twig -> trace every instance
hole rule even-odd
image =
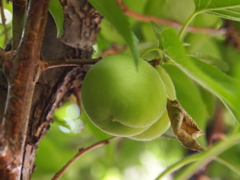
[[[60,171],[56,173],[52,179],[53,180],[58,180],[71,165],[80,157],[86,153],[92,150],[105,145],[109,144],[110,141],[115,139],[119,137],[115,136],[110,138],[109,139],[98,142],[84,149],[84,148],[79,149],[78,153],[71,159],[68,162]]]
[[[94,64],[100,60],[101,58],[102,60],[101,56],[100,58],[92,59],[66,59],[64,58],[54,59],[42,61],[38,62],[41,64],[42,70],[44,70],[58,67],[75,66],[79,66],[89,64]]]
[[[119,4],[126,15],[131,17],[135,19],[140,21],[147,22],[153,21],[156,23],[164,25],[173,27],[180,30],[183,25],[182,24],[172,20],[168,20],[154,16],[146,15],[136,12],[130,9],[124,4],[122,0],[117,0],[118,4]],[[204,33],[214,35],[223,35],[226,33],[226,29],[224,28],[217,29],[209,28],[205,28],[189,26],[186,29],[187,31],[195,33]]]

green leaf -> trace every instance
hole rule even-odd
[[[221,70],[222,71],[229,71],[229,66],[226,62],[216,58],[209,55],[198,53],[196,54],[190,54],[189,56],[199,60],[215,67]]]
[[[216,101],[217,103],[216,98],[217,100],[216,96],[215,96],[205,89],[200,86],[198,86],[199,91],[200,89],[202,99],[204,103],[205,107],[207,111],[208,117],[209,118],[213,117],[215,111],[216,105]],[[205,126],[206,128],[206,123]]]
[[[138,41],[137,38],[132,32],[127,18],[115,0],[107,0],[109,1],[103,0],[88,0],[108,21],[115,27],[118,32],[123,38],[124,39],[131,50],[136,64],[138,63],[138,54],[137,45]]]
[[[232,162],[230,162],[228,158],[217,157],[216,160],[216,161],[220,163],[226,167],[227,167],[231,170],[238,174],[239,176],[240,174],[240,166],[239,165]],[[238,158],[237,156],[236,158]]]
[[[240,6],[240,4],[239,0],[227,0],[229,1],[223,0],[194,0],[195,2],[196,10],[214,10],[223,9],[232,8]]]
[[[49,10],[56,24],[57,30],[57,38],[60,38],[63,34],[63,26],[64,18],[63,7],[61,5],[59,0],[50,0],[49,6]]]
[[[109,42],[123,44],[125,43],[125,41],[122,37],[110,23],[105,19],[104,18],[101,22],[100,29],[101,29],[100,33],[104,38],[105,39],[109,41]],[[110,32],[112,33],[109,33]]]
[[[176,63],[177,66],[190,77],[194,80],[200,85],[215,95],[224,102],[234,115],[240,122],[240,114],[234,106],[234,101],[236,94],[234,90],[236,83],[234,79],[228,76],[218,69],[210,65],[196,59],[188,57],[182,44],[179,40],[176,32],[173,28],[168,28],[163,31],[160,37],[160,42],[163,47],[165,55],[171,60]]]
[[[150,23],[152,27],[154,33],[156,37],[158,43],[158,47],[159,45],[160,47],[159,36],[161,33],[161,29],[160,28],[155,22],[151,21]]]
[[[222,18],[238,21],[240,21],[240,1],[238,0],[227,0],[229,1],[223,0],[194,0],[196,8],[195,7],[195,12],[196,14],[205,12],[210,14],[215,15]]]

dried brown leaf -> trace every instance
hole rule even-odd
[[[168,99],[167,108],[169,117],[171,122],[171,126],[175,135],[182,144],[184,146],[189,149],[197,151],[202,151],[204,150],[201,146],[197,141],[196,138],[200,136],[200,135],[204,135],[204,134],[198,127],[196,123],[187,113],[181,106],[179,102],[177,100],[173,100],[173,101]]]

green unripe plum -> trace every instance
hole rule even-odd
[[[128,138],[130,138],[135,140],[144,141],[149,141],[154,139],[160,136],[164,133],[166,132],[170,125],[170,120],[168,116],[167,110],[166,109],[164,113],[160,118],[160,119],[151,126],[145,131],[137,135]]]
[[[82,87],[81,94],[83,106],[90,120],[99,128],[107,133],[118,136],[124,136],[126,137],[136,135],[146,130],[162,116],[166,108],[166,100],[167,102],[165,87],[157,71],[148,63],[141,59],[139,59],[137,68],[131,55],[118,54],[105,57],[94,65],[88,72],[85,77]]]
[[[145,131],[137,135],[130,137],[131,139],[143,141],[149,141],[154,139],[160,136],[165,132],[166,132],[170,125],[170,120],[168,116],[167,110],[166,109],[163,115],[162,115],[158,121],[151,126]],[[165,86],[166,91],[168,99],[175,100],[176,98],[176,94],[174,85],[169,75],[165,69],[162,66],[158,65],[155,68],[160,76]]]

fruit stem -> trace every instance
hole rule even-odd
[[[162,57],[162,50],[159,48],[150,48],[152,49],[148,49],[143,52],[140,56],[140,58],[143,58],[146,54],[151,52],[154,51],[158,51],[160,59],[162,59],[163,55]]]
[[[195,12],[192,14],[191,15],[187,20],[182,27],[179,32],[179,36],[178,34],[179,39],[181,39],[183,35],[183,34],[187,27],[193,19],[198,13],[199,12]]]

